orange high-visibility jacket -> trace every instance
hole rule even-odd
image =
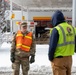
[[[16,49],[20,49],[26,51],[30,51],[30,49],[32,42],[32,32],[30,32],[24,36],[23,35],[21,32],[22,31],[18,31],[16,37]]]

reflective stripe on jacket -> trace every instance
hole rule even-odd
[[[53,28],[50,28],[50,35],[52,32]]]
[[[30,32],[24,36],[23,35],[20,30],[19,32],[18,30],[16,37],[16,49],[20,49],[26,51],[30,51],[30,49],[32,42],[32,33]]]
[[[67,25],[69,24],[65,22],[63,23],[62,23],[59,25],[55,27],[58,31],[59,35],[59,38],[57,47],[55,51],[54,57],[61,56],[66,56],[73,55],[74,54],[75,46],[75,32],[74,28],[70,25]]]
[[[74,28],[75,30],[75,36],[76,34],[76,27]]]

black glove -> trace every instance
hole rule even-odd
[[[15,60],[15,53],[11,53],[11,58],[10,59],[13,64]]]
[[[35,61],[35,56],[33,55],[31,55],[30,59],[30,63],[34,63]]]

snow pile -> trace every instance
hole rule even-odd
[[[37,65],[33,65],[35,66],[30,67],[29,74],[27,75],[53,75],[52,72],[52,70],[50,66],[47,66],[43,65],[45,66],[40,66],[40,67]],[[0,68],[0,75],[12,75],[13,71],[11,67],[9,68]],[[76,75],[76,67],[72,67],[72,75]],[[22,75],[22,71],[21,70],[20,75]]]
[[[11,46],[11,44],[6,42],[3,42],[0,48],[1,49],[3,50],[8,49],[9,50]]]
[[[72,75],[76,75],[76,67],[72,67]]]
[[[36,54],[35,58],[35,62],[32,64],[30,64],[30,66],[29,75],[52,75],[52,70],[50,61],[48,59],[48,47],[50,46],[46,45],[36,45],[36,52],[35,56]],[[1,47],[0,50],[0,75],[12,75],[12,67],[11,69],[12,65],[11,67],[12,64],[10,60],[10,50],[11,44],[9,43],[4,42]],[[76,75],[76,54],[74,55],[73,56],[73,62],[72,71],[72,75]],[[22,71],[21,72],[22,74]]]
[[[45,66],[40,66],[40,67],[37,65],[33,66],[32,66],[29,71],[29,75],[52,75],[52,72],[51,67],[47,66],[43,65]]]

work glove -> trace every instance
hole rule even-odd
[[[12,51],[10,59],[13,64],[15,61],[15,53],[13,52]]]
[[[35,62],[35,57],[36,56],[32,55],[31,54],[30,61],[31,64]]]

